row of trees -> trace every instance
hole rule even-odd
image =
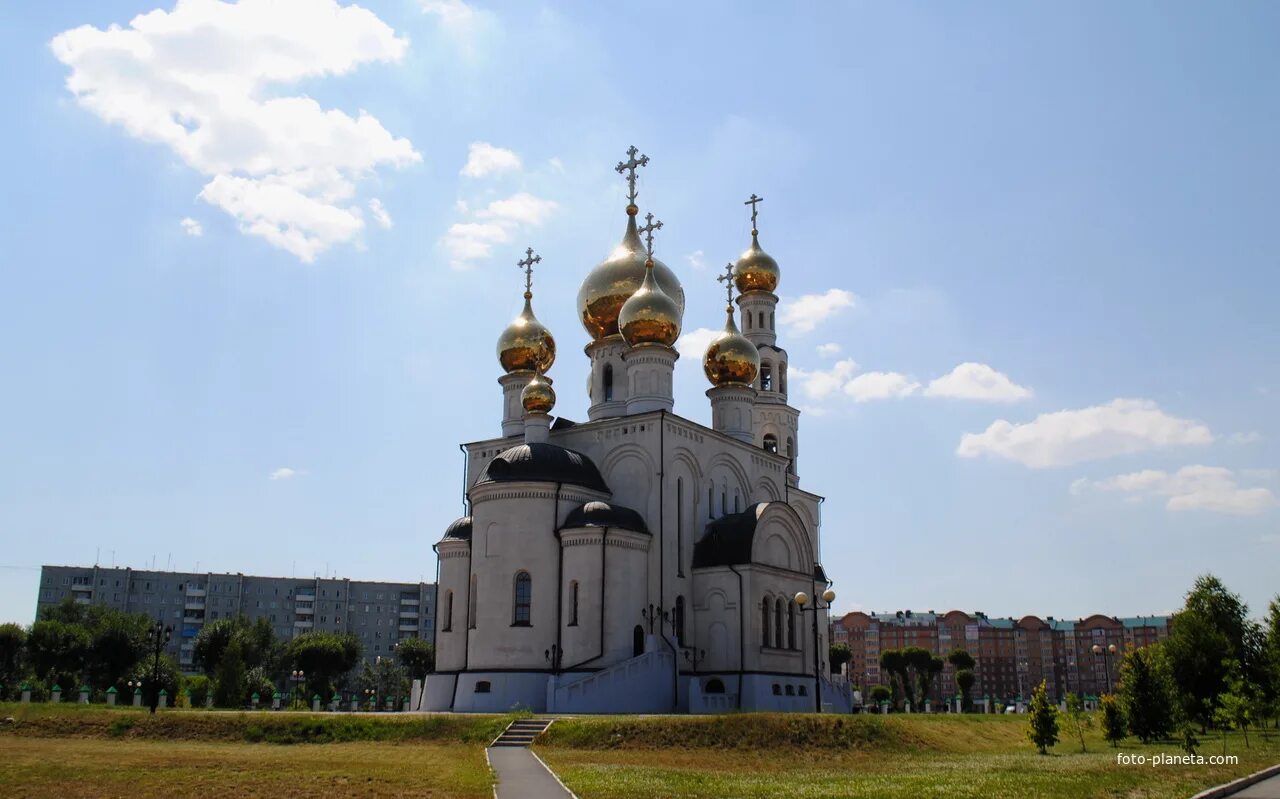
[[[69,692],[84,684],[97,696],[114,687],[118,691],[131,693],[130,684],[144,684],[148,693],[164,689],[172,697],[189,690],[193,705],[202,706],[210,694],[217,707],[242,707],[255,692],[264,699],[279,689],[308,697],[318,694],[326,700],[337,691],[374,691],[380,696],[407,695],[409,680],[422,678],[435,669],[433,646],[417,638],[400,641],[393,657],[380,658],[358,670],[362,657],[362,646],[356,635],[309,631],[283,643],[267,620],[250,621],[244,617],[216,620],[204,626],[194,640],[193,660],[203,673],[185,678],[172,658],[162,655],[159,681],[151,681],[148,634],[153,622],[144,614],[127,614],[101,605],[85,605],[69,600],[43,611],[29,630],[14,624],[0,625],[0,699],[15,699],[23,684],[30,686],[37,699],[44,699],[55,685]]]
[[[1114,744],[1130,735],[1145,743],[1178,738],[1185,749],[1193,753],[1198,743],[1196,731],[1204,735],[1209,729],[1242,731],[1247,746],[1249,727],[1273,724],[1280,728],[1280,594],[1269,603],[1267,616],[1261,621],[1250,619],[1248,606],[1216,577],[1209,575],[1199,577],[1185,599],[1184,607],[1172,617],[1168,640],[1124,653],[1116,694],[1101,697],[1103,736]],[[1057,711],[1048,703],[1043,682],[1032,696],[1030,737],[1042,753],[1057,741]]]
[[[956,687],[961,696],[964,709],[968,710],[971,704],[970,693],[975,680],[974,668],[977,663],[970,653],[960,648],[953,649],[945,658],[935,655],[921,647],[912,646],[899,649],[882,650],[879,663],[883,671],[890,676],[890,687],[878,692],[872,688],[872,699],[876,701],[891,700],[896,707],[905,702],[917,709],[929,696],[931,687],[937,685],[940,695],[945,694],[940,685],[940,676],[947,662],[954,666]]]

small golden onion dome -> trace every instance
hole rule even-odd
[[[753,229],[751,246],[737,259],[734,267],[733,276],[736,287],[740,293],[759,291],[772,292],[776,290],[780,277],[780,272],[777,262],[760,248],[758,240],[758,231]]]
[[[521,403],[525,413],[549,413],[554,407],[556,396],[549,379],[540,374],[536,373],[530,381],[523,389],[521,393]]]
[[[526,291],[524,309],[507,327],[500,336],[497,343],[497,356],[505,372],[545,372],[555,361],[555,341],[549,330],[536,319],[531,307],[531,294]]]
[[[627,207],[628,221],[624,238],[608,257],[590,271],[580,287],[577,302],[580,320],[592,339],[596,341],[620,332],[618,322],[622,307],[626,300],[640,288],[645,276],[646,253],[637,230],[636,220],[637,208],[633,205]],[[656,282],[665,294],[674,301],[681,317],[685,307],[684,291],[675,273],[659,260],[655,260],[654,270]]]
[[[760,371],[760,355],[755,345],[741,334],[735,324],[732,305],[726,307],[726,321],[723,332],[709,345],[703,360],[704,371],[708,379],[714,386],[737,385],[751,385]]]
[[[632,346],[647,345],[657,345],[672,346],[679,337],[681,324],[682,308],[664,292],[655,277],[656,263],[649,261],[653,266],[647,266],[642,284],[624,303],[618,316],[618,327],[625,341]]]

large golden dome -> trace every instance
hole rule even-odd
[[[524,388],[521,393],[521,404],[526,413],[549,413],[554,407],[556,396],[549,379],[540,374],[536,374]]]
[[[623,303],[640,288],[645,276],[646,253],[637,231],[636,219],[637,207],[632,205],[627,208],[628,217],[627,229],[623,239],[613,252],[587,275],[580,288],[577,301],[580,318],[584,327],[595,341],[619,333],[618,319]],[[657,284],[676,305],[681,317],[685,306],[684,291],[676,275],[661,261],[655,260],[654,271]]]
[[[537,320],[531,308],[531,294],[526,291],[524,309],[507,327],[500,336],[497,343],[497,356],[505,372],[545,372],[555,361],[555,341],[550,331]]]
[[[625,341],[632,346],[648,344],[673,345],[679,336],[683,309],[673,299],[664,292],[655,277],[656,263],[650,260],[641,285],[623,304],[618,317],[618,327]]]
[[[709,346],[705,354],[703,362],[705,375],[714,386],[737,385],[751,385],[760,371],[760,357],[757,348],[739,332],[734,320],[732,305],[726,307],[726,321],[723,331]]]
[[[741,255],[735,264],[733,274],[735,285],[740,293],[759,291],[773,292],[779,283],[780,271],[777,262],[760,248],[757,231],[753,229],[751,246]]]

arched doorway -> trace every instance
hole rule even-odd
[[[645,635],[642,625],[635,625],[633,632],[633,656],[637,657],[644,653],[644,645]]]

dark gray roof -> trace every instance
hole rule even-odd
[[[753,539],[759,517],[770,503],[755,503],[742,512],[727,515],[708,523],[704,535],[695,545],[693,561],[694,568],[750,563]]]
[[[814,577],[815,581],[823,583],[829,583],[826,573],[821,564],[815,564],[814,569]]]
[[[476,481],[476,485],[507,482],[552,482],[576,485],[607,493],[608,488],[594,463],[584,454],[549,443],[524,443],[510,448],[498,454],[489,463]]]
[[[643,518],[636,510],[620,505],[614,505],[601,501],[591,501],[575,508],[568,514],[561,528],[598,527],[619,528],[649,534]]]
[[[470,541],[472,537],[472,516],[464,516],[457,519],[448,526],[445,532],[444,538]]]

